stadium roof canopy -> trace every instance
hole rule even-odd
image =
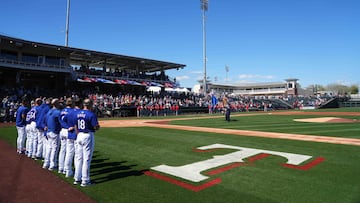
[[[127,70],[136,68],[138,71],[149,72],[153,72],[171,69],[177,69],[184,68],[186,65],[156,60],[129,56],[116,54],[84,49],[63,46],[43,43],[25,40],[8,36],[0,35],[0,39],[1,49],[11,48],[11,46],[21,47],[26,49],[35,48],[41,52],[60,52],[62,56],[66,56],[69,60],[69,64],[74,65],[86,65],[96,67],[105,67],[114,69]]]

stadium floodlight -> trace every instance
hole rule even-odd
[[[205,11],[209,10],[208,9],[208,0],[200,0],[201,2],[201,9]]]
[[[207,90],[207,84],[206,79],[207,81],[206,65],[207,61],[206,54],[206,28],[205,24],[206,20],[206,12],[208,9],[208,0],[200,0],[201,4],[202,15],[203,39],[203,56],[204,70],[203,87],[204,95],[206,94]]]
[[[67,0],[67,7],[66,22],[66,27],[65,36],[66,34],[65,39],[65,46],[68,47],[68,41],[69,29],[69,25],[70,9],[70,0]]]

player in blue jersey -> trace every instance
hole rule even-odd
[[[26,124],[27,122],[26,128],[26,132],[27,136],[26,145],[27,156],[29,157],[36,158],[36,153],[35,144],[37,136],[36,127],[36,121],[38,117],[38,108],[40,104],[41,106],[42,100],[38,98],[39,99],[36,99],[34,104],[31,108],[27,114],[26,119]]]
[[[72,177],[74,173],[73,168],[73,163],[75,152],[75,141],[77,137],[77,134],[75,128],[77,120],[76,115],[79,110],[81,110],[82,102],[80,99],[75,99],[74,104],[75,105],[73,109],[67,115],[67,122],[69,127],[68,130],[68,137],[66,147],[66,153],[65,160],[64,169],[66,173],[66,177]]]
[[[27,111],[26,120],[26,124],[25,128],[26,134],[26,141],[25,146],[26,150],[25,154],[27,155],[30,148],[30,142],[32,142],[30,136],[31,138],[32,132],[31,133],[32,129],[31,124],[35,119],[36,110],[35,107],[35,103],[32,103],[30,108],[28,112]]]
[[[51,170],[54,170],[57,166],[57,156],[59,139],[59,135],[61,128],[60,121],[59,123],[60,113],[60,107],[59,100],[54,98],[51,102],[51,104],[52,108],[48,111],[45,117],[45,128],[47,136],[48,142],[47,140],[46,151],[45,149],[46,153],[44,160],[43,168]]]
[[[25,129],[26,125],[26,117],[27,113],[29,110],[28,105],[29,107],[29,102],[27,98],[23,98],[22,101],[21,106],[17,109],[16,114],[16,126],[18,135],[17,140],[17,152],[19,153],[23,153],[25,148],[24,143],[25,145],[26,133]]]
[[[37,125],[38,121],[41,117],[42,112],[43,100],[40,99],[42,98],[37,98],[35,102],[36,115],[35,120],[35,124],[32,125],[32,127],[33,133],[31,146],[33,150],[32,157],[32,158],[36,159],[38,158],[42,158],[42,156],[38,156],[39,152],[38,151],[39,147],[39,143],[42,143],[39,137],[39,132],[40,134],[38,127],[37,129]]]
[[[60,113],[60,116],[59,121],[61,125],[61,130],[59,135],[60,137],[60,148],[58,160],[59,165],[58,172],[61,173],[66,174],[66,171],[64,170],[65,166],[65,158],[67,151],[66,152],[67,147],[68,131],[69,126],[68,125],[68,116],[72,109],[73,104],[72,103],[72,98],[67,98],[65,102],[65,108],[62,109]]]
[[[44,129],[45,127],[45,116],[49,110],[50,108],[50,103],[51,99],[49,98],[44,98],[42,104],[37,108],[38,114],[36,121],[37,141],[37,150],[36,157],[40,158],[44,158],[46,153],[45,149],[46,149],[47,142],[47,138],[45,135]]]
[[[211,98],[211,107],[209,109],[210,113],[209,111],[210,114],[214,113],[216,106],[218,102],[218,100],[214,94],[215,93],[212,93]]]
[[[75,181],[74,184],[80,183],[80,176],[81,178],[81,186],[83,187],[87,186],[91,184],[90,177],[90,166],[92,158],[94,147],[95,142],[94,137],[95,131],[99,129],[99,125],[98,120],[96,116],[92,111],[92,107],[93,103],[90,99],[85,99],[83,103],[83,110],[79,110],[76,116],[77,120],[76,129],[78,133],[77,135],[76,144],[77,146],[75,152],[75,173],[74,177]]]

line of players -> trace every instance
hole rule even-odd
[[[31,107],[28,100],[25,96],[22,100],[22,104],[18,109],[16,113],[16,126],[18,134],[17,143],[17,152],[20,154],[26,154],[29,158],[38,159],[43,159],[43,168],[52,171],[58,169],[58,172],[63,174],[67,177],[74,177],[74,184],[79,184],[84,187],[91,184],[90,177],[90,165],[93,153],[95,140],[94,139],[95,131],[99,129],[99,124],[96,116],[91,109],[93,105],[91,99],[85,99],[83,102],[79,99],[67,98],[64,102],[57,99],[45,99],[37,98]],[[73,170],[73,161],[74,165],[75,170]]]

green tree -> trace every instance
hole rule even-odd
[[[329,91],[335,92],[333,93],[336,95],[348,95],[346,94],[350,93],[350,88],[347,86],[340,84],[336,84],[335,83],[327,85],[326,89]]]
[[[351,85],[350,88],[350,94],[358,94],[359,93],[359,89],[358,85]]]

